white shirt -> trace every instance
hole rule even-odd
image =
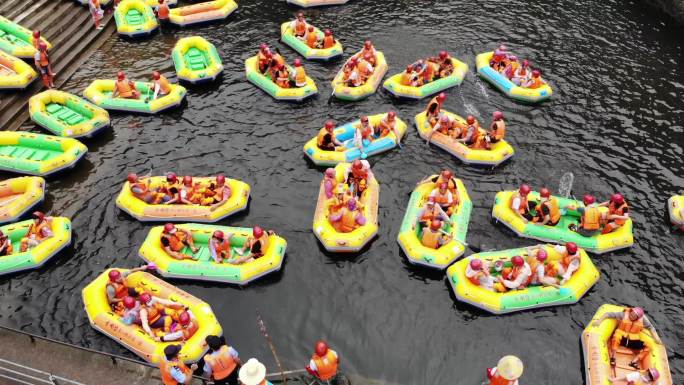
[[[531,269],[528,263],[525,262],[516,279],[512,281],[508,280],[503,280],[503,285],[510,289],[516,289],[522,285],[522,284],[528,280],[531,275]]]

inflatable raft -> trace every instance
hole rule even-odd
[[[550,98],[554,92],[548,83],[539,88],[533,89],[519,86],[512,82],[505,76],[493,69],[489,64],[493,55],[493,51],[477,54],[476,59],[477,72],[480,76],[489,82],[509,97],[516,100],[529,103],[538,103]]]
[[[570,224],[579,225],[580,215],[577,211],[563,208],[568,206],[583,207],[583,202],[560,197],[555,197],[558,201],[562,216],[557,226],[537,225],[531,222],[525,223],[510,207],[510,200],[515,191],[502,191],[497,193],[492,211],[492,216],[515,232],[518,236],[535,239],[542,241],[563,243],[568,242],[574,242],[580,247],[592,253],[600,254],[624,248],[629,248],[633,245],[632,220],[628,219],[626,223],[618,229],[608,234],[600,234],[590,237],[585,237],[567,228]],[[532,191],[528,197],[529,201],[539,202],[539,192]]]
[[[82,294],[85,310],[92,327],[116,341],[149,363],[158,365],[164,356],[163,350],[170,344],[179,344],[175,342],[158,342],[150,337],[143,331],[142,327],[134,324],[128,325],[122,322],[120,316],[111,310],[106,295],[106,287],[108,280],[108,274],[111,269],[107,269],[84,288]],[[190,310],[197,320],[199,327],[192,337],[183,343],[179,356],[183,362],[195,362],[201,359],[207,350],[205,338],[210,335],[222,335],[222,329],[209,304],[146,272],[133,272],[126,277],[125,282],[127,286],[141,292],[148,292],[153,296],[174,301],[183,304]]]
[[[402,73],[395,74],[389,78],[384,82],[383,87],[394,96],[400,98],[417,99],[421,99],[431,95],[461,84],[466,76],[468,69],[468,65],[452,57],[451,59],[454,65],[454,69],[451,75],[444,78],[438,79],[418,87],[404,85],[400,83],[402,75]]]
[[[287,3],[300,6],[301,7],[305,7],[326,6],[346,4],[350,0],[287,0]]]
[[[51,217],[51,223],[52,237],[45,239],[36,246],[31,248],[24,252],[20,252],[21,239],[25,237],[28,232],[33,220],[28,220],[1,226],[0,229],[5,235],[9,237],[13,247],[13,254],[6,256],[0,256],[0,275],[12,273],[25,270],[34,269],[41,267],[50,259],[71,243],[71,223],[69,219],[64,217]]]
[[[0,182],[0,224],[16,221],[20,218],[27,212],[44,200],[45,190],[45,180],[40,177],[18,177],[4,180]]]
[[[176,227],[187,230],[192,234],[195,246],[200,250],[194,255],[198,260],[177,260],[170,256],[163,248],[161,242],[162,226],[153,227],[139,250],[140,257],[148,262],[152,262],[156,264],[158,270],[164,277],[213,281],[233,284],[244,285],[265,275],[280,270],[284,259],[287,243],[284,239],[276,235],[270,235],[267,248],[263,256],[252,261],[237,265],[226,262],[218,264],[213,260],[209,248],[209,242],[214,231],[219,230],[226,234],[233,234],[230,240],[232,256],[235,256],[242,248],[248,236],[252,235],[253,228],[246,228],[193,224],[181,224]],[[193,255],[190,248],[179,251],[188,255]]]
[[[418,215],[425,204],[432,190],[436,187],[436,183],[427,183],[417,186],[412,193],[398,234],[397,241],[406,255],[409,262],[413,264],[443,270],[464,253],[466,245],[465,241],[472,208],[472,202],[464,185],[460,179],[455,179],[457,191],[459,196],[459,204],[450,218],[453,225],[445,224],[444,231],[451,236],[451,240],[436,250],[425,246],[421,243],[422,228],[418,221]]]
[[[27,132],[5,131],[0,131],[0,170],[24,174],[43,176],[51,174],[67,168],[73,167],[87,152],[87,147],[75,139],[58,137],[50,135],[36,134]]]
[[[176,8],[170,10],[169,17],[169,22],[183,27],[201,23],[205,23],[215,21],[226,19],[231,14],[238,8],[238,4],[233,0],[215,0],[213,1],[203,2]]]
[[[29,103],[29,114],[32,121],[56,135],[75,138],[86,137],[91,137],[110,125],[109,115],[107,111],[90,103],[83,99],[69,93],[52,89],[40,93],[30,98]]]
[[[203,38],[198,36],[181,38],[176,44],[172,52],[172,57],[178,78],[193,84],[197,84],[214,81],[222,72],[223,66],[220,57],[214,45]]]
[[[347,101],[357,101],[365,98],[376,92],[376,91],[387,71],[388,67],[384,54],[380,51],[376,51],[376,66],[373,73],[369,78],[366,83],[358,87],[352,87],[348,86],[343,83],[343,70],[349,60],[347,60],[335,77],[332,82],[333,94],[339,99]]]
[[[168,109],[179,106],[183,101],[187,92],[185,88],[178,84],[171,84],[171,91],[168,95],[160,96],[156,100],[151,100],[154,93],[153,83],[143,82],[134,82],[136,88],[141,94],[139,99],[112,98],[112,93],[115,87],[115,80],[94,80],[84,91],[84,96],[94,104],[99,107],[109,110],[114,110],[150,114],[155,114]]]
[[[449,136],[436,131],[430,139],[430,143],[435,145],[450,153],[464,163],[469,164],[488,166],[497,166],[512,157],[515,151],[511,145],[504,140],[491,144],[490,150],[482,149],[473,149]],[[429,134],[432,129],[426,119],[426,112],[424,111],[415,116],[415,124],[419,134],[422,139],[427,140]],[[443,114],[448,116],[450,120],[455,120],[465,127],[467,127],[466,120],[460,116],[442,109]]]
[[[611,319],[602,321],[597,327],[593,323],[607,312],[624,312],[627,308],[623,306],[604,304],[598,310],[583,332],[581,338],[585,369],[585,384],[590,385],[609,385],[611,377],[620,377],[637,370],[629,365],[634,356],[634,351],[625,347],[621,347],[615,353],[616,367],[611,367],[609,359],[610,341],[613,333],[617,327],[618,321]],[[656,368],[661,376],[653,385],[672,385],[673,383],[668,361],[666,347],[655,343],[649,331],[642,331],[641,334],[646,346],[650,349],[649,354],[639,363],[641,368]],[[612,382],[616,385],[627,385],[627,382]]]
[[[34,46],[33,32],[12,21],[0,15],[0,50],[19,58],[33,60],[36,50]],[[52,44],[42,37],[39,39],[46,44],[49,50],[52,49]]]
[[[670,221],[673,225],[684,226],[684,217],[682,214],[681,209],[684,208],[684,194],[679,196],[673,196],[668,199],[668,212]]]
[[[526,248],[511,249],[474,254],[455,263],[447,269],[447,276],[457,299],[495,314],[501,314],[543,307],[571,304],[578,302],[583,295],[598,281],[600,274],[584,250],[580,250],[580,267],[565,284],[557,288],[549,286],[530,286],[521,290],[510,290],[504,293],[496,292],[472,283],[465,275],[466,269],[472,259],[479,259],[493,267],[495,262],[502,261],[505,267],[512,267],[511,258],[517,255],[525,257],[527,253]],[[554,246],[546,244],[533,247],[542,247],[548,253],[547,263],[557,263],[563,256],[555,250]],[[496,272],[492,270],[492,276],[497,276]]]
[[[332,225],[329,220],[329,209],[333,200],[327,198],[325,192],[324,181],[321,182],[316,208],[313,220],[313,232],[327,251],[334,252],[359,252],[370,240],[376,236],[378,229],[378,206],[380,187],[374,176],[368,179],[368,186],[357,202],[357,207],[361,208],[362,213],[366,220],[365,224],[356,228],[352,231],[347,233],[338,232]],[[352,165],[349,163],[340,163],[335,168],[335,176],[338,183],[344,183],[345,171]]]
[[[100,0],[99,2],[102,8],[103,7],[108,5],[113,2],[111,1],[113,0]],[[89,2],[88,0],[75,0],[77,1],[82,5],[83,5],[87,6]]]
[[[114,10],[114,14],[118,34],[132,38],[136,38],[150,35],[158,28],[158,23],[155,15],[153,9],[142,0],[122,0]]]
[[[307,84],[303,87],[281,88],[267,76],[259,72],[258,65],[258,60],[257,56],[249,57],[245,62],[245,70],[247,79],[258,87],[277,100],[295,101],[299,102],[313,96],[318,93],[316,85],[311,77],[307,76]],[[292,73],[291,68],[289,73]]]
[[[342,162],[350,162],[357,159],[364,159],[370,156],[379,154],[397,147],[397,138],[395,133],[393,132],[386,136],[375,140],[364,147],[364,154],[354,143],[355,126],[360,125],[360,120],[357,120],[344,124],[334,129],[334,133],[337,139],[343,143],[346,150],[342,151],[330,151],[319,148],[317,142],[317,135],[309,140],[304,146],[304,153],[318,166],[332,166]],[[397,117],[395,117],[396,128],[402,138],[407,130],[407,124]],[[369,116],[369,121],[371,125],[376,126],[388,113],[380,114]]]
[[[250,186],[242,181],[226,178],[225,182],[230,188],[233,194],[224,203],[213,210],[209,206],[178,204],[167,205],[161,204],[149,204],[135,197],[131,192],[129,183],[125,182],[115,203],[118,207],[140,221],[172,221],[215,222],[245,209],[248,203],[250,191]],[[167,178],[163,176],[152,176],[149,184],[153,189],[165,183]],[[216,181],[214,177],[193,177],[193,182],[207,186]]]
[[[14,89],[23,90],[39,76],[34,69],[28,64],[22,60],[6,53],[0,50],[0,89]]]
[[[159,5],[159,0],[143,0],[145,4],[153,8],[157,8]],[[173,7],[177,5],[178,0],[166,0],[164,1],[169,7]]]
[[[307,60],[323,60],[327,61],[340,56],[343,54],[343,48],[339,40],[336,40],[334,46],[326,49],[322,48],[311,48],[302,40],[294,36],[294,32],[291,27],[291,22],[286,22],[281,25],[281,41],[289,46],[297,52]],[[319,41],[322,41],[324,37],[324,33],[318,28],[314,27],[314,32],[318,37]]]

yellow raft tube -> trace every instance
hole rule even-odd
[[[378,228],[378,206],[380,186],[373,175],[368,181],[368,185],[361,197],[357,202],[357,207],[361,207],[364,216],[366,220],[365,224],[348,233],[342,233],[337,231],[331,224],[329,220],[329,207],[333,200],[326,197],[324,184],[324,180],[321,182],[316,209],[313,220],[313,231],[327,251],[336,252],[358,252],[377,234]],[[351,167],[351,163],[340,163],[335,168],[335,176],[338,183],[344,183],[345,172]]]
[[[343,54],[343,47],[339,40],[335,39],[335,44],[329,48],[312,48],[308,46],[306,42],[295,37],[293,29],[291,27],[292,22],[288,21],[281,25],[281,41],[289,46],[296,51],[306,59],[309,60],[328,60],[339,57]],[[321,42],[324,38],[324,32],[314,26],[314,33]]]
[[[183,27],[196,24],[225,19],[238,8],[238,4],[233,0],[214,0],[212,1],[202,2],[176,8],[170,10],[169,17],[169,22]]]
[[[460,85],[463,81],[468,71],[468,65],[453,57],[450,57],[454,67],[452,74],[444,78],[434,80],[421,86],[413,86],[401,84],[402,72],[393,75],[384,82],[383,87],[394,96],[400,98],[413,99],[418,100],[456,86]]]
[[[593,323],[609,312],[624,312],[627,308],[623,306],[604,304],[597,311],[592,320],[588,323],[581,336],[581,340],[585,367],[585,380],[587,385],[627,385],[627,382],[611,382],[610,377],[620,377],[636,370],[628,365],[633,358],[635,351],[621,346],[615,353],[616,367],[610,367],[610,340],[618,324],[618,320],[610,319],[603,320],[598,326]],[[673,383],[668,361],[666,347],[656,343],[650,332],[645,329],[639,335],[650,350],[649,354],[639,363],[641,368],[656,368],[661,376],[653,385],[672,385]]]
[[[137,99],[129,99],[118,97],[114,98],[112,97],[115,86],[115,80],[109,79],[98,79],[94,81],[84,90],[83,95],[94,104],[99,107],[109,110],[115,110],[148,114],[155,114],[160,112],[180,105],[185,97],[187,91],[183,86],[174,83],[170,84],[171,89],[170,93],[152,100],[154,92],[154,87],[153,83],[145,82],[134,82],[136,88],[142,95]]]
[[[45,180],[41,177],[28,176],[8,179],[0,182],[0,224],[16,221],[35,206],[44,200],[45,190]]]
[[[111,310],[106,295],[106,287],[108,280],[108,274],[111,269],[107,269],[84,288],[82,292],[82,296],[86,312],[92,327],[118,342],[146,361],[153,364],[158,365],[164,356],[163,350],[167,346],[178,342],[158,342],[154,340],[138,325],[127,325],[123,323],[118,315]],[[199,328],[191,338],[183,343],[178,357],[185,362],[195,362],[201,359],[207,350],[205,338],[210,335],[222,335],[222,329],[209,304],[146,272],[134,272],[126,277],[125,282],[128,287],[133,288],[140,292],[147,292],[154,296],[183,304],[191,311],[198,321]],[[118,269],[124,273],[126,269]]]
[[[34,222],[33,220],[26,220],[5,225],[0,228],[13,244],[13,254],[0,257],[0,275],[13,273],[20,271],[38,268],[42,266],[49,260],[71,244],[71,223],[69,219],[65,217],[47,217],[49,221],[53,236],[43,240],[37,245],[23,252],[20,251],[21,241],[26,235]]]
[[[450,137],[439,132],[435,132],[430,139],[431,143],[441,148],[457,158],[462,162],[468,164],[488,166],[496,166],[504,162],[514,155],[515,150],[509,143],[504,140],[492,144],[490,150],[482,149],[473,149],[460,142]],[[429,134],[432,129],[426,119],[426,112],[424,111],[415,116],[415,124],[420,137],[427,140]],[[455,120],[460,123],[463,127],[467,127],[466,120],[460,116],[442,109],[442,113],[448,116],[450,120]]]
[[[684,209],[684,195],[679,196],[673,196],[668,199],[668,212],[670,220],[672,225],[679,226],[684,229],[684,215],[682,209]]]
[[[351,58],[346,61],[340,70],[332,81],[333,95],[339,99],[349,101],[357,101],[363,99],[376,92],[377,89],[388,70],[388,66],[384,54],[380,51],[376,51],[376,65],[373,74],[367,79],[366,83],[358,87],[351,87],[344,84],[343,79],[344,75],[343,71],[348,62]],[[352,56],[352,57],[360,55],[360,52]]]
[[[248,203],[250,191],[250,186],[246,183],[238,180],[226,178],[224,183],[231,188],[232,196],[214,210],[209,206],[178,204],[165,205],[161,204],[149,204],[139,199],[132,194],[129,182],[125,182],[115,203],[118,207],[140,221],[188,221],[209,223],[218,221],[228,216],[245,209]],[[149,186],[153,189],[166,183],[166,176],[151,176]],[[207,187],[217,179],[213,177],[193,177],[193,182]]]
[[[511,266],[510,260],[513,256],[518,255],[525,257],[528,253],[526,248],[511,249],[474,254],[455,263],[447,269],[447,276],[457,299],[492,313],[501,314],[543,307],[571,304],[578,302],[583,295],[598,281],[600,274],[585,251],[580,248],[580,266],[565,284],[557,288],[549,286],[530,286],[521,290],[510,290],[504,293],[496,292],[472,283],[465,275],[466,269],[472,259],[479,259],[490,266],[499,261],[504,262],[504,266]],[[533,249],[541,247],[548,253],[547,263],[557,263],[563,258],[552,244],[532,246]]]
[[[22,60],[6,53],[0,50],[0,89],[24,89],[35,80],[38,76],[35,70],[28,64]]]

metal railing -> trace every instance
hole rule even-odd
[[[14,382],[20,384],[35,385],[39,384],[56,385],[86,385],[81,383],[40,370],[23,365],[4,359],[0,358],[0,378],[6,379]]]

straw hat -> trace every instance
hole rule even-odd
[[[240,368],[238,373],[240,382],[245,385],[259,385],[264,381],[266,373],[266,367],[255,358],[251,358]]]
[[[523,371],[523,364],[521,360],[517,357],[512,355],[508,355],[501,358],[497,365],[497,371],[500,376],[507,380],[512,381],[516,380],[522,375]]]

